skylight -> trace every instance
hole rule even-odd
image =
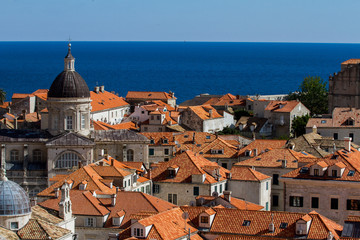
[[[350,170],[348,173],[348,176],[354,176],[355,172],[354,170]]]
[[[302,167],[300,171],[300,173],[307,173],[309,170],[309,168],[307,167]]]
[[[280,225],[281,230],[282,229],[285,229],[288,225],[288,223],[284,222],[283,221]]]
[[[244,220],[243,224],[241,225],[244,226],[250,226],[251,221],[249,220]]]

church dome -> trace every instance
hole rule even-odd
[[[0,181],[0,216],[19,215],[27,214],[31,213],[30,201],[27,195],[27,194],[21,186],[16,183],[12,181],[6,180],[2,181]]]
[[[90,96],[90,92],[88,87],[85,81],[80,75],[80,74],[74,71],[63,71],[56,77],[51,86],[48,93],[48,97],[55,98],[89,98]]]
[[[64,71],[59,74],[55,79],[52,84],[49,90],[48,95],[49,98],[90,98],[90,92],[88,87],[84,79],[80,75],[80,74],[75,71],[75,59],[71,53],[71,45],[69,42],[68,48],[68,52],[64,59]]]

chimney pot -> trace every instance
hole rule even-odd
[[[344,137],[345,145],[346,150],[350,152],[351,150],[351,144],[352,138],[350,137]]]
[[[55,198],[58,198],[59,196],[59,192],[60,192],[59,188],[56,188],[55,191]]]
[[[116,194],[112,194],[111,197],[111,206],[115,206],[116,204],[116,199],[117,195]]]

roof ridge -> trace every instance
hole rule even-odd
[[[91,196],[95,198],[99,203],[100,205],[100,201],[98,200],[97,199],[97,198],[92,195],[90,191],[85,191],[87,192],[82,192],[82,193],[94,207],[101,215],[103,214],[97,207],[90,198],[91,197],[87,196],[87,194],[91,194]],[[111,212],[109,209],[104,206],[105,209],[109,212]]]
[[[151,196],[142,192],[141,193],[141,194],[146,200],[156,211],[160,212],[155,206],[149,199],[148,196]]]
[[[102,186],[99,185],[97,181],[93,178],[88,171],[88,167],[89,168],[93,171],[98,175],[100,179],[104,179],[96,172],[96,170],[92,168],[95,166],[91,165],[87,165],[89,166],[84,166],[83,168],[85,172],[89,177],[95,184],[99,189],[102,189]]]
[[[192,158],[189,154],[189,152],[193,153],[191,150],[188,150],[184,152],[186,153],[186,154],[189,158],[193,164],[200,172],[200,173],[204,174],[206,172],[194,162]],[[195,157],[198,157],[194,155],[196,154],[194,154],[192,155]]]

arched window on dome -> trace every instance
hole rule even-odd
[[[127,150],[127,161],[132,162],[134,161],[134,151],[132,149],[128,149],[130,150]]]
[[[11,162],[15,162],[19,161],[19,151],[17,150],[11,150],[10,153],[10,160]]]
[[[74,166],[78,166],[78,162],[82,160],[81,159],[79,155],[73,152],[65,152],[67,153],[63,153],[58,159],[55,164],[55,168],[64,168],[68,169],[74,167]]]

